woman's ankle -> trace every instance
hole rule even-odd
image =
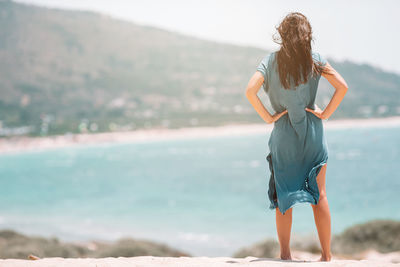
[[[330,252],[328,253],[321,253],[321,256],[320,261],[331,261],[332,257],[332,253]]]

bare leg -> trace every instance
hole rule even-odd
[[[285,213],[285,215],[282,214],[278,207],[276,209],[276,224],[279,242],[280,244],[280,255],[281,259],[286,260],[291,260],[290,243],[290,238],[292,222],[292,208],[288,209]]]
[[[331,241],[331,220],[328,202],[326,192],[326,185],[325,180],[327,164],[324,164],[321,168],[317,177],[317,181],[320,194],[320,197],[317,205],[311,205],[313,209],[314,217],[322,250],[322,254],[320,260],[323,261],[330,261],[332,256],[331,253],[331,249],[330,245]]]

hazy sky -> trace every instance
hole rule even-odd
[[[275,27],[288,12],[295,11],[301,12],[308,17],[313,28],[314,39],[313,48],[324,56],[339,60],[347,59],[359,63],[370,63],[385,70],[393,71],[400,74],[400,58],[398,50],[400,46],[400,37],[398,29],[400,25],[400,1],[394,0],[382,0],[378,1],[366,0],[337,0],[333,1],[311,0],[293,0],[277,1],[253,0],[160,0],[17,0],[22,2],[61,8],[93,10],[140,24],[151,25],[206,39],[243,45],[255,46],[267,49],[275,49],[279,46],[272,41],[272,35],[275,31]]]

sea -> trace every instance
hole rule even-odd
[[[231,256],[239,249],[270,238],[277,239],[275,221],[275,210],[270,210],[267,193],[270,174],[267,163],[269,132],[261,133],[207,137],[202,138],[161,140],[137,143],[112,143],[74,146],[41,151],[34,151],[0,155],[0,229],[12,229],[28,235],[58,238],[62,241],[86,241],[90,240],[111,241],[126,237],[149,240],[165,244],[194,256]],[[331,213],[333,234],[339,234],[348,227],[375,219],[391,219],[400,220],[400,126],[386,127],[371,127],[365,128],[325,129],[329,153],[326,177],[327,194]],[[311,205],[304,203],[294,205],[292,233],[293,238],[317,237]]]

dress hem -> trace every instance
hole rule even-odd
[[[318,187],[317,181],[317,177],[322,166],[327,163],[328,157],[327,155],[326,157],[312,168],[309,172],[307,176],[304,180],[304,182],[300,190],[306,192],[311,195],[313,200],[303,199],[295,199],[291,201],[287,208],[283,208],[283,212],[280,207],[279,209],[284,215],[286,211],[295,205],[299,203],[308,203],[312,204],[317,205],[319,201],[319,197],[320,193]],[[268,195],[270,202],[269,210],[275,209],[279,207],[278,202],[278,198],[275,186],[275,179],[272,161],[272,156],[270,152],[266,158],[269,163],[269,168],[271,174],[269,184]]]

